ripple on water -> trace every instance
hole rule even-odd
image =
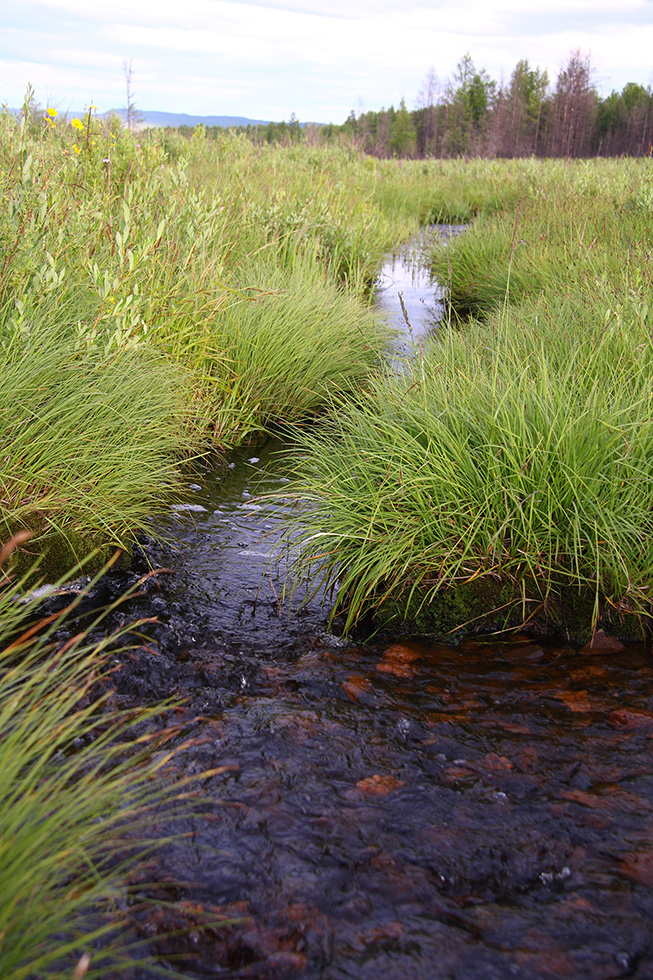
[[[180,809],[178,829],[189,834],[165,847],[157,873],[165,903],[142,915],[141,926],[162,957],[184,953],[184,976],[319,980],[460,980],[653,977],[653,771],[653,678],[650,654],[634,644],[619,653],[579,650],[518,635],[505,642],[468,641],[455,648],[408,638],[392,643],[352,643],[328,630],[328,607],[318,597],[289,609],[280,602],[289,557],[274,549],[294,502],[283,495],[289,469],[277,442],[240,452],[216,472],[198,475],[188,502],[179,506],[167,526],[169,546],[146,545],[148,559],[173,571],[145,584],[146,596],[132,603],[135,614],[157,612],[150,645],[124,661],[115,677],[118,701],[126,706],[170,694],[187,698],[174,720],[196,741],[174,761],[182,773],[216,770],[201,786],[207,798],[199,817]]]

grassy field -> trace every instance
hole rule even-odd
[[[380,620],[407,617],[429,632],[442,633],[457,627],[499,629],[531,622],[583,635],[600,625],[618,632],[636,632],[649,621],[653,563],[650,488],[653,480],[651,256],[653,225],[653,171],[649,160],[584,162],[457,163],[464,187],[466,172],[475,173],[475,194],[501,177],[512,189],[498,209],[491,197],[468,231],[433,253],[431,263],[450,295],[451,322],[404,374],[379,376],[369,391],[339,408],[320,428],[299,436],[298,496],[310,503],[301,564],[303,572],[340,587],[338,602],[350,625],[371,608]]]
[[[131,135],[114,124],[23,115],[20,121],[6,111],[0,115],[0,353],[5,367],[0,395],[0,523],[5,537],[25,528],[32,530],[31,551],[57,553],[69,562],[101,542],[127,547],[146,519],[171,497],[182,459],[236,445],[254,431],[321,412],[332,392],[357,392],[381,358],[388,334],[368,300],[379,260],[393,243],[414,233],[424,209],[417,179],[409,183],[398,167],[367,161],[340,149],[255,147],[243,137],[207,141],[200,127],[189,140],[172,133]]]

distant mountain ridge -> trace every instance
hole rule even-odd
[[[137,114],[142,125],[168,127],[186,126],[193,127],[200,124],[207,126],[227,127],[254,125],[267,125],[271,120],[256,120],[239,116],[204,116],[148,110],[137,110]],[[102,115],[118,115],[124,120],[126,116],[126,109],[113,109]]]
[[[254,119],[240,116],[205,116],[182,113],[175,113],[153,110],[142,110],[137,109],[136,114],[139,120],[139,127],[174,127],[183,126],[194,127],[200,124],[210,127],[218,127],[225,128],[241,126],[266,126],[270,124],[278,125],[280,121]],[[76,117],[82,119],[88,114],[88,110],[59,109],[63,118],[71,119]],[[119,116],[125,122],[128,112],[124,109],[111,109],[99,114],[99,118],[107,118],[113,115]],[[300,122],[299,126],[303,129],[313,126],[322,127],[325,123],[305,122]],[[21,108],[8,108],[9,112],[16,116],[20,116]]]

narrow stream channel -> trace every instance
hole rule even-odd
[[[199,816],[180,815],[179,829],[191,835],[165,848],[156,871],[157,880],[177,882],[152,893],[169,901],[142,918],[141,927],[162,958],[187,953],[175,967],[188,977],[331,980],[530,980],[534,978],[653,978],[653,676],[649,652],[636,644],[606,655],[516,635],[503,642],[469,641],[454,647],[406,637],[399,642],[351,643],[328,630],[328,606],[317,596],[298,611],[279,602],[286,570],[281,556],[270,558],[293,502],[282,499],[289,464],[277,442],[235,452],[222,467],[196,477],[166,526],[171,545],[145,548],[149,560],[172,571],[152,582],[134,610],[158,615],[150,644],[116,674],[117,698],[125,707],[169,695],[182,695],[187,705],[175,718],[196,741],[175,763],[184,771],[219,770],[201,786],[208,799]],[[402,292],[414,348],[441,312],[435,286],[409,253],[385,264],[381,302],[405,325],[397,293]],[[232,924],[193,929],[205,914],[225,916]],[[182,937],[165,938],[166,931],[191,927]]]

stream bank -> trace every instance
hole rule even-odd
[[[653,725],[653,669],[643,643],[622,643],[618,653],[518,634],[494,640],[469,639],[455,646],[411,637],[365,642],[346,640],[328,626],[329,603],[320,594],[289,604],[280,601],[288,565],[276,545],[296,502],[282,495],[291,471],[278,442],[238,451],[216,470],[197,475],[166,523],[168,545],[145,544],[133,570],[100,585],[105,599],[155,564],[172,572],[152,578],[121,615],[156,615],[148,643],[120,661],[114,698],[125,709],[165,695],[186,699],[173,721],[193,743],[173,763],[184,773],[218,770],[201,785],[206,798],[200,815],[179,810],[177,829],[189,835],[164,847],[155,871],[154,906],[137,924],[160,957],[189,978],[216,977],[232,980],[510,980],[653,978],[653,786],[649,752]],[[398,266],[384,295],[397,307]],[[416,317],[403,282],[404,302],[412,323]]]

